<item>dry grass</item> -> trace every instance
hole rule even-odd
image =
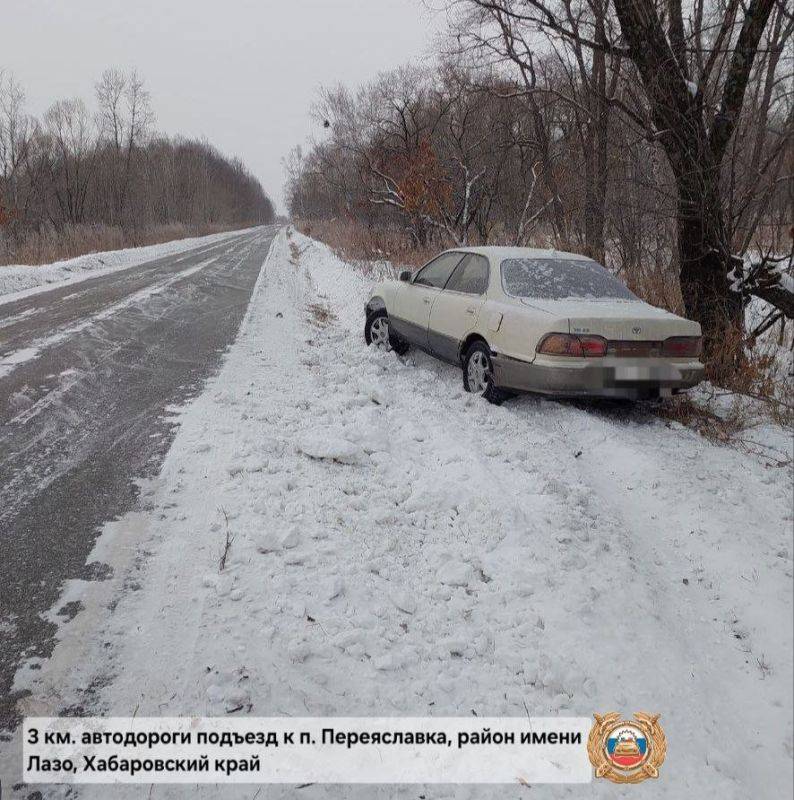
[[[688,395],[682,394],[659,404],[656,408],[657,415],[666,420],[678,423],[696,431],[711,441],[727,444],[750,426],[751,420],[747,410],[734,406],[726,415],[720,415],[707,403],[698,402]]]
[[[692,396],[684,394],[665,401],[655,408],[656,415],[670,422],[676,422],[695,431],[713,443],[722,444],[759,457],[768,467],[786,467],[792,464],[791,453],[762,442],[754,431],[770,422],[769,408],[765,404],[745,395],[713,389],[713,394]]]
[[[442,248],[436,246],[421,248],[412,243],[404,231],[391,229],[370,229],[354,221],[335,219],[337,220],[300,220],[295,222],[295,227],[303,234],[324,242],[341,258],[348,261],[389,261],[396,266],[417,267],[425,263]]]
[[[292,226],[287,226],[286,235],[289,244],[290,256],[290,263],[295,266],[299,266],[300,258],[305,250],[307,249],[308,245],[307,245],[302,248],[292,239],[293,231]]]
[[[735,364],[737,351],[741,353],[738,365],[728,372],[729,377],[720,381],[721,391],[725,394],[751,398],[761,404],[770,420],[779,425],[788,427],[794,425],[794,405],[792,405],[791,374],[792,358],[785,358],[785,353],[791,351],[793,333],[791,323],[781,324],[778,331],[769,331],[757,340],[735,341],[724,340],[720,353],[715,354],[713,360],[717,365],[722,362]],[[707,377],[710,369],[707,364]]]
[[[223,572],[226,567],[229,554],[235,537],[230,532],[228,515],[224,507],[220,507],[220,511],[224,517],[225,525],[225,534],[224,541],[219,558],[219,572]]]
[[[16,264],[39,265],[72,258],[90,253],[156,244],[169,241],[212,234],[245,227],[243,223],[232,225],[187,225],[175,223],[138,230],[125,231],[118,226],[94,225],[71,226],[61,230],[50,228],[30,232],[20,241],[13,244],[0,234],[0,265]]]
[[[316,324],[322,327],[326,326],[332,321],[336,320],[336,316],[330,308],[325,303],[310,303],[307,307]]]
[[[792,332],[789,327],[755,342],[738,342],[742,354],[739,365],[730,370],[728,379],[723,377],[719,385],[705,383],[698,392],[673,398],[658,406],[658,414],[663,418],[680,423],[696,431],[711,441],[730,445],[763,457],[770,466],[782,466],[791,463],[790,454],[771,450],[753,438],[753,430],[771,424],[790,430],[794,427],[794,406],[791,393],[790,360],[785,357],[786,349],[791,347]],[[721,353],[716,354],[714,363],[735,358],[737,342],[725,341]]]
[[[684,305],[677,274],[674,269],[667,267],[656,267],[640,273],[631,273],[619,276],[626,282],[629,289],[639,297],[652,305],[665,309],[679,315],[684,315]]]
[[[290,261],[293,265],[298,266],[302,254],[306,248],[301,248],[293,241],[289,241],[290,253]]]

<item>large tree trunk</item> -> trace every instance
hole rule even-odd
[[[609,165],[608,156],[610,117],[610,107],[607,97],[607,68],[606,55],[603,50],[597,49],[593,52],[588,103],[590,110],[590,118],[587,122],[588,132],[588,152],[586,156],[588,163],[586,192],[585,225],[586,248],[590,257],[603,264],[605,257],[605,244],[606,200]],[[605,44],[607,40],[605,29],[605,4],[591,4],[596,14],[596,40]],[[609,91],[611,95],[614,91],[614,84]]]
[[[687,315],[700,323],[703,331],[706,359],[712,379],[723,381],[741,358],[742,320],[742,294],[732,291],[728,274],[733,265],[719,189],[720,168],[728,143],[734,133],[760,40],[776,0],[750,0],[744,6],[744,17],[737,40],[731,44],[729,17],[724,22],[730,53],[726,58],[725,76],[717,113],[712,116],[704,110],[702,90],[688,83],[689,68],[681,27],[682,0],[670,0],[670,37],[666,35],[659,12],[660,6],[652,0],[614,0],[623,35],[644,85],[651,118],[677,179],[678,189],[678,241],[681,287]],[[707,80],[714,63],[709,57],[706,74],[700,81]]]
[[[728,273],[732,266],[719,189],[719,171],[708,167],[709,159],[705,152],[700,158],[689,161],[682,175],[678,179],[678,210],[677,225],[681,291],[687,317],[700,322],[704,340],[704,353],[712,380],[721,380],[737,367],[741,356],[741,346],[743,335],[743,301],[740,293],[732,291]]]
[[[551,199],[552,223],[556,240],[567,247],[568,241],[568,233],[563,206],[560,197],[551,150],[549,139],[545,128],[543,116],[534,96],[530,94],[528,100],[542,166],[541,173],[542,180]]]
[[[604,215],[605,196],[602,192],[602,177],[603,163],[601,159],[600,147],[602,143],[599,137],[591,130],[585,138],[585,157],[584,218],[585,252],[588,256],[603,264],[605,254],[604,235],[605,213]]]
[[[597,121],[591,124],[591,132],[586,138],[585,169],[585,206],[584,210],[585,248],[587,255],[600,263],[605,263],[605,214],[608,171],[608,116],[600,106],[606,103],[595,103],[597,111]]]

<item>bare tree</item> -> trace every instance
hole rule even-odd
[[[11,74],[6,75],[0,70],[0,177],[2,181],[0,196],[0,225],[4,219],[8,225],[25,219],[30,192],[24,192],[22,177],[36,131],[36,124],[24,111],[25,94],[22,88]]]
[[[528,34],[539,29],[547,33],[550,41],[571,47],[580,59],[583,47],[590,53],[590,68],[582,62],[579,79],[585,84],[593,74],[595,107],[596,127],[604,135],[603,113],[609,105],[617,107],[652,141],[661,144],[675,177],[677,196],[677,234],[681,289],[687,314],[700,321],[711,360],[727,341],[739,341],[744,300],[740,288],[751,288],[735,278],[736,265],[722,194],[723,169],[728,147],[735,132],[765,28],[775,7],[784,8],[774,0],[752,0],[743,7],[738,0],[727,0],[727,6],[696,0],[692,15],[685,24],[681,0],[669,0],[662,8],[653,0],[613,0],[619,29],[611,30],[607,3],[579,2],[575,9],[569,0],[464,0],[464,4],[493,19],[507,53],[525,76],[534,48],[528,41]],[[630,60],[643,90],[638,107],[632,107],[615,94],[617,84],[605,85],[604,58]],[[781,305],[787,316],[794,316],[794,301],[779,284],[773,291],[755,281],[751,291]],[[592,28],[583,29],[581,22],[586,11],[592,16]],[[712,364],[714,374],[731,367],[731,356],[724,365]],[[592,221],[597,201],[588,203],[587,215]],[[525,81],[528,91],[535,93],[536,86]],[[481,42],[489,42],[488,37],[478,33]],[[515,49],[516,40],[521,43],[521,53]]]
[[[51,182],[60,212],[60,221],[76,224],[83,222],[88,191],[95,166],[94,154],[97,142],[89,112],[81,99],[57,101],[45,114],[44,125],[53,147],[54,152],[50,165]]]
[[[676,178],[678,193],[678,246],[682,294],[687,312],[701,323],[712,359],[726,341],[741,341],[743,303],[741,294],[733,291],[729,274],[735,267],[721,192],[721,171],[728,147],[736,128],[761,38],[776,0],[752,0],[742,9],[738,0],[730,0],[721,22],[715,12],[716,37],[706,46],[698,24],[704,7],[699,2],[692,31],[686,36],[680,0],[669,0],[667,32],[651,0],[614,0],[624,36],[643,83],[654,137],[662,144]],[[726,362],[712,365],[717,376],[733,367],[730,354]],[[782,310],[794,318],[794,294]],[[782,300],[762,288],[755,291],[769,299]]]
[[[142,80],[133,69],[128,75],[114,68],[104,72],[96,87],[99,127],[104,140],[109,143],[111,163],[110,176],[110,187],[113,215],[111,222],[115,224],[124,224],[124,211],[135,163],[136,150],[142,146],[152,121],[152,114],[149,95]]]
[[[561,101],[567,106],[580,146],[584,195],[581,210],[584,236],[583,249],[595,259],[604,260],[604,238],[610,125],[620,68],[622,53],[606,46],[613,35],[613,20],[609,13],[609,0],[586,0],[577,4],[570,0],[561,0],[553,7],[570,28],[571,36],[564,37],[518,10],[516,3],[473,0],[466,4],[474,12],[462,15],[456,28],[458,51],[476,50],[481,52],[489,63],[513,63],[523,87],[504,94],[523,101],[534,124],[534,134],[538,149],[538,159],[532,164],[533,176],[541,175],[550,195],[557,241],[566,245],[570,239],[570,205],[566,208],[559,182],[555,142],[560,130],[558,126],[548,124],[548,114],[544,112],[550,102]],[[546,39],[546,46],[538,45],[538,38]],[[590,49],[586,42],[601,45]]]

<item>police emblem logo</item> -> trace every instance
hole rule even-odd
[[[657,778],[666,754],[666,738],[659,721],[660,714],[652,715],[642,712],[635,713],[633,720],[623,720],[618,712],[611,712],[602,716],[594,713],[595,721],[588,739],[587,751],[597,778],[605,778],[616,783],[638,783],[649,778]]]

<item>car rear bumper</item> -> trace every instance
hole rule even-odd
[[[694,386],[704,378],[704,366],[696,360],[678,363],[653,359],[599,359],[596,363],[579,359],[575,364],[531,363],[496,354],[493,358],[494,383],[501,388],[565,397],[596,397],[638,399],[668,396]]]

